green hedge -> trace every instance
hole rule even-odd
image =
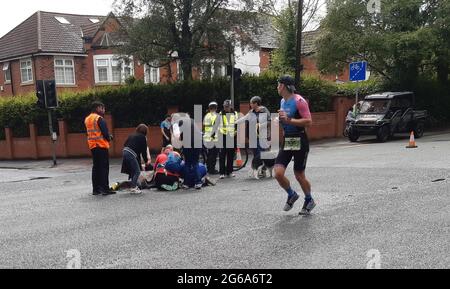
[[[115,126],[119,128],[136,126],[141,123],[146,123],[150,125],[158,125],[167,113],[168,106],[178,106],[180,111],[193,113],[194,104],[202,105],[206,109],[208,103],[214,100],[221,104],[224,100],[229,98],[230,86],[228,79],[215,79],[208,81],[188,81],[165,85],[145,85],[138,81],[126,86],[116,87],[106,87],[101,89],[89,90],[77,93],[66,92],[59,95],[60,106],[54,114],[55,118],[62,118],[66,120],[71,133],[84,132],[84,119],[89,112],[92,101],[99,100],[105,103],[108,111],[113,115]],[[43,135],[48,135],[48,116],[45,110],[37,108],[35,95],[31,94],[25,96],[0,99],[0,127],[12,127],[15,137],[28,136],[28,123],[34,123],[38,125],[38,134]],[[236,88],[236,101],[247,101],[255,95],[261,96],[265,105],[274,112],[279,109],[280,98],[277,93],[277,76],[266,74],[259,77],[251,76],[244,76]],[[311,108],[313,112],[327,111],[331,109],[332,97],[337,91],[334,84],[311,77],[305,77],[300,88],[301,93],[311,101]],[[0,138],[4,137],[4,131],[0,128]]]
[[[138,81],[125,86],[117,87],[108,87],[76,93],[68,92],[59,95],[60,105],[59,109],[54,112],[54,127],[58,129],[56,118],[66,119],[71,133],[84,132],[84,119],[89,112],[92,101],[99,100],[107,104],[107,111],[112,113],[116,128],[133,127],[141,123],[146,123],[150,125],[158,125],[167,113],[168,106],[178,106],[181,111],[193,113],[194,104],[202,105],[206,109],[208,103],[214,100],[221,104],[224,100],[229,98],[230,85],[228,79],[216,79],[209,81],[188,81],[165,85],[145,85]],[[357,84],[353,83],[336,84],[310,76],[305,76],[299,88],[301,94],[309,99],[312,112],[320,112],[332,110],[333,95],[354,96],[357,88],[361,97],[378,91],[394,90],[376,79]],[[5,98],[0,98],[0,127],[12,127],[14,137],[27,137],[29,134],[28,123],[37,123],[39,135],[49,135],[47,112],[36,107],[36,98],[33,93],[25,96]],[[450,121],[450,90],[448,86],[440,85],[432,79],[422,79],[411,88],[416,94],[418,107],[429,110],[431,116],[432,124],[439,124]],[[236,88],[236,101],[247,101],[252,97],[256,95],[263,97],[263,104],[273,112],[279,110],[280,98],[277,93],[277,75],[267,72],[258,77],[254,76],[244,76]],[[0,128],[0,139],[5,139],[4,130]]]

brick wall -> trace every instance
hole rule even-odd
[[[271,58],[271,54],[272,50],[270,49],[261,49],[260,52],[260,71],[264,71],[268,69],[270,64]]]

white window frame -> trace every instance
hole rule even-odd
[[[145,75],[144,80],[145,84],[147,84],[151,83],[156,84],[160,83],[160,68],[158,67],[153,67],[149,65],[145,64],[144,69],[144,73]],[[155,62],[151,64],[154,66],[158,66],[158,63]],[[154,73],[156,73],[156,80],[155,82],[153,76],[155,76]]]
[[[130,73],[129,77],[133,76],[135,75],[134,66],[134,62],[133,57],[129,57],[129,64],[126,64],[124,60],[119,57],[121,56],[115,55],[111,55],[113,54],[108,55],[95,55],[93,59],[94,63],[94,72],[95,84],[119,84],[124,83],[126,79],[125,72],[126,68],[130,68]],[[119,63],[121,70],[121,74],[120,81],[113,81],[113,65]],[[107,71],[107,81],[100,81],[99,67],[106,67]],[[98,61],[103,60],[107,61],[107,66],[98,66]]]
[[[57,81],[56,76],[56,68],[61,68],[63,69],[64,81],[63,83],[57,82],[56,82],[56,85],[75,85],[76,83],[75,63],[74,58],[72,57],[54,57],[54,66],[55,80]],[[67,82],[66,69],[67,68],[72,68],[73,78],[73,82]],[[71,66],[66,64],[66,61],[72,61],[72,65]],[[63,65],[57,65],[57,61],[62,61],[63,63]]]
[[[226,68],[227,70],[226,64],[218,62],[220,63],[214,63],[212,67],[212,73],[213,77],[225,77],[227,74]],[[220,71],[216,71],[216,68],[220,69],[218,70]],[[217,75],[218,74],[220,75]]]
[[[200,77],[201,80],[212,79],[216,77],[225,77],[226,75],[226,66],[225,64],[221,62],[217,62],[216,60],[212,59],[203,59],[205,60],[201,61],[200,70],[201,70]],[[210,67],[210,71],[206,72],[205,70],[208,66]],[[216,69],[217,68],[220,70],[216,71]]]
[[[11,72],[10,63],[8,62],[4,62],[3,65],[2,69],[4,77],[4,83],[6,84],[10,84],[11,82]],[[8,79],[7,76],[9,76],[10,77]],[[9,75],[8,74],[9,71]]]
[[[20,62],[20,67],[21,83],[24,84],[28,84],[33,83],[34,79],[33,72],[33,63],[31,58],[27,58],[25,59],[21,59]],[[26,70],[27,78],[25,81],[23,78],[23,70]],[[22,65],[25,63],[25,66]],[[29,66],[28,64],[29,61]]]

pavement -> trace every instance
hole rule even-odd
[[[256,268],[366,268],[370,266],[385,268],[450,268],[450,132],[432,132],[417,140],[418,149],[406,149],[409,135],[399,136],[386,143],[378,143],[371,138],[363,138],[359,143],[350,143],[344,139],[316,142],[312,145],[307,171],[318,206],[310,217],[298,216],[302,204],[301,199],[290,213],[282,212],[286,196],[274,179],[249,180],[245,168],[236,178],[219,181],[217,187],[209,187],[199,191],[192,190],[172,192],[145,191],[144,195],[134,196],[124,191],[115,196],[103,197],[91,196],[90,159],[60,160],[57,168],[51,168],[51,161],[38,161],[0,162],[0,268],[65,268],[76,260],[82,268]],[[112,160],[110,182],[124,180],[124,176],[120,174],[120,160]],[[294,188],[300,190],[298,183],[292,182]],[[292,170],[287,175],[294,181]]]

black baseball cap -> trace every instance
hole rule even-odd
[[[286,87],[292,91],[295,91],[295,79],[292,77],[288,75],[281,76],[278,80],[279,83],[286,85]]]

